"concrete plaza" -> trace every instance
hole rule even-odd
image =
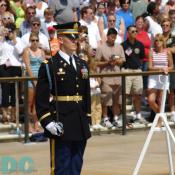
[[[138,131],[130,131],[124,136],[120,135],[119,133],[105,134],[94,136],[88,141],[88,143],[84,158],[84,164],[83,168],[82,175],[132,175],[133,171],[146,138],[149,130],[140,130]],[[49,175],[49,142],[39,143],[32,143],[26,144],[15,142],[9,143],[0,143],[0,156],[10,156],[18,161],[22,156],[30,156],[34,160],[35,168],[34,172],[30,173],[32,175]],[[165,133],[159,132],[155,133],[153,137],[147,153],[143,162],[139,175],[169,175],[168,162],[167,151]],[[21,175],[25,173],[15,172],[14,171],[13,175]],[[174,146],[172,143],[173,151],[173,159],[174,157]]]

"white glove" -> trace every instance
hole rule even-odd
[[[63,128],[63,124],[59,122],[50,122],[46,127],[46,128],[52,135],[61,136],[64,132]]]

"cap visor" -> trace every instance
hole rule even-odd
[[[78,39],[79,35],[77,34],[66,34],[65,36],[70,39],[72,40],[77,39]]]

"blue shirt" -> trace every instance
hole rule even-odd
[[[127,27],[131,25],[134,25],[135,24],[134,17],[131,11],[132,10],[125,11],[122,9],[121,9],[117,11],[116,14],[117,15],[122,17],[124,21],[125,25],[125,33],[124,38],[126,41],[126,35]]]

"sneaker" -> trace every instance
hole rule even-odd
[[[94,130],[98,130],[98,129],[97,125],[93,125],[90,127]]]
[[[173,116],[172,118],[171,116],[170,121],[174,122],[175,125],[175,118]]]
[[[113,121],[113,123],[112,123],[114,127],[119,128],[123,127],[122,126],[122,119],[118,119],[117,121]]]
[[[175,114],[173,113],[172,112],[170,120],[175,123]]]
[[[92,126],[90,126],[90,132],[93,132],[94,130]]]
[[[115,119],[112,123],[113,126],[118,127],[118,120],[116,121]]]
[[[139,118],[137,118],[138,123],[147,125],[148,123],[148,122],[145,118],[141,117]]]
[[[106,121],[105,119],[103,125],[104,123],[104,127],[107,127],[109,129],[114,129],[114,127],[112,123],[107,119]]]
[[[121,128],[123,125],[123,121],[121,117],[117,122],[118,123],[118,127]]]
[[[96,127],[101,131],[106,131],[107,129],[107,128],[99,124],[96,124]]]

